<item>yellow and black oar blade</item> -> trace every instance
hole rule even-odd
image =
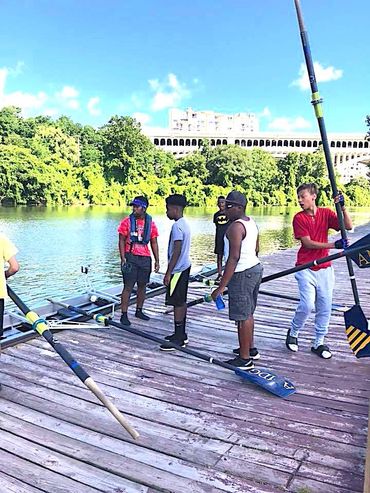
[[[347,339],[352,350],[357,358],[370,357],[370,334],[369,323],[362,309],[359,305],[354,305],[352,308],[344,313]]]
[[[370,267],[370,233],[369,233],[348,248],[348,251],[351,252],[352,248],[356,247],[356,250],[352,253],[348,253],[348,256],[357,264],[359,268],[365,268]],[[360,250],[357,249],[362,246],[363,248]]]

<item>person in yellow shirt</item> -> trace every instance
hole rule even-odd
[[[17,273],[19,269],[19,265],[15,257],[18,252],[17,248],[14,245],[5,235],[0,234],[0,341],[3,335],[3,323],[5,300],[7,296],[6,279]],[[7,268],[4,267],[7,262]],[[0,354],[1,352],[1,344],[0,346]],[[0,391],[1,389],[1,383],[0,385]]]

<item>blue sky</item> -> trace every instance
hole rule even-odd
[[[0,4],[1,25],[0,36],[0,106],[14,104],[22,107],[24,115],[48,114],[54,117],[64,114],[81,123],[101,126],[114,114],[135,116],[146,126],[166,127],[169,107],[207,109],[228,113],[250,111],[259,115],[261,131],[316,131],[317,127],[310,102],[310,95],[302,69],[303,57],[293,0],[190,0],[186,2],[163,0],[3,0]],[[328,132],[366,132],[365,116],[370,113],[369,33],[370,4],[368,0],[300,0],[316,66],[320,92],[324,99],[324,114]]]

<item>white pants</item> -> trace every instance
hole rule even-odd
[[[300,300],[291,324],[291,330],[290,335],[294,337],[298,337],[299,332],[303,327],[309,316],[315,307],[315,331],[316,335],[314,343],[316,347],[324,343],[324,338],[327,333],[331,314],[334,283],[334,271],[332,267],[317,270],[316,272],[310,269],[303,270],[296,273],[295,277],[298,283],[300,295]]]

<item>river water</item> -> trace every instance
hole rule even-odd
[[[40,305],[49,297],[58,298],[84,291],[86,276],[81,273],[81,266],[89,266],[89,276],[95,288],[101,288],[121,281],[119,260],[117,227],[121,219],[131,211],[119,208],[94,206],[90,207],[0,207],[0,232],[6,234],[16,245],[19,250],[17,257],[21,265],[21,270],[10,282],[13,289],[31,306]],[[265,254],[281,249],[289,248],[295,244],[292,233],[292,218],[297,208],[251,208],[246,211],[255,218],[260,230],[261,253]],[[215,262],[214,247],[214,228],[212,217],[215,210],[196,208],[186,208],[186,217],[190,223],[192,232],[191,258],[194,267]],[[166,268],[166,252],[169,233],[172,224],[162,210],[151,208],[149,211],[157,225],[160,235],[158,239],[160,251],[161,272]],[[350,210],[356,226],[366,222],[370,219],[370,208],[356,208]]]

